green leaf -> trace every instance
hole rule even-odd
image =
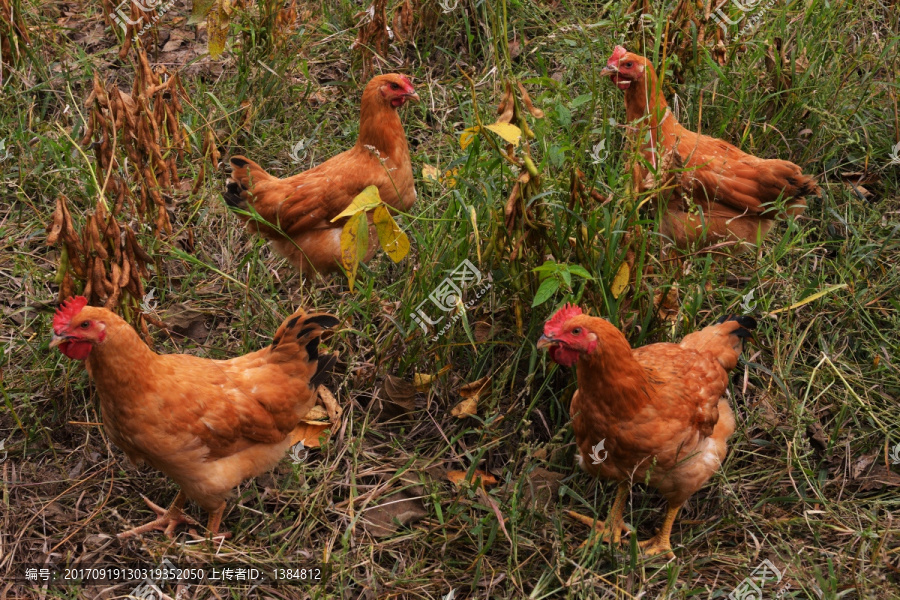
[[[579,265],[570,265],[569,270],[572,274],[586,279],[593,280],[593,278],[587,270],[583,267]]]
[[[532,307],[536,307],[550,299],[558,289],[560,284],[559,278],[551,277],[544,280],[539,287],[537,292],[533,300]]]
[[[538,273],[542,273],[555,272],[559,270],[559,265],[555,261],[551,260],[546,260],[542,265],[533,269],[533,272]]]
[[[571,274],[568,266],[563,265],[560,269],[559,273],[567,286],[571,289],[572,281]]]
[[[351,217],[342,229],[340,241],[341,251],[341,260],[343,265],[348,272],[349,286],[352,292],[359,264],[365,257],[368,251],[369,241],[369,227],[365,212],[359,212]]]
[[[384,204],[380,204],[374,211],[373,219],[381,247],[393,262],[397,263],[401,260],[409,253],[410,247],[410,243],[407,235],[403,232],[390,213],[389,209]]]
[[[346,217],[350,217],[378,206],[381,202],[380,195],[377,186],[372,185],[367,187],[353,199],[350,205],[330,221],[333,222]]]

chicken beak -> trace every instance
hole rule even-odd
[[[615,67],[608,65],[602,69],[600,73],[600,77],[612,77],[619,70]]]
[[[51,340],[49,344],[49,348],[54,348],[59,346],[63,342],[67,341],[68,337],[64,335],[58,335],[54,332],[51,337]]]
[[[418,94],[415,92],[411,92],[403,95],[408,100],[418,103],[420,102],[420,98]]]
[[[554,339],[543,334],[539,339],[536,345],[537,349],[542,349],[550,347],[556,345],[557,341]]]

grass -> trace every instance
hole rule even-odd
[[[118,40],[95,6],[13,1],[31,31],[31,46],[3,71],[0,128],[9,155],[2,163],[0,287],[3,308],[0,438],[5,440],[0,524],[0,598],[123,598],[132,587],[34,587],[8,577],[22,565],[87,560],[123,565],[171,560],[181,568],[215,560],[301,567],[328,561],[328,583],[315,587],[192,586],[190,598],[721,598],[767,558],[784,574],[779,586],[788,598],[896,598],[900,552],[896,519],[900,475],[889,454],[899,441],[900,271],[898,167],[889,156],[898,141],[898,8],[887,3],[777,2],[763,12],[756,30],[725,42],[724,65],[702,44],[671,60],[665,95],[678,94],[678,120],[764,157],[790,159],[817,176],[825,192],[798,220],[779,224],[757,253],[662,262],[654,212],[637,208],[628,184],[622,94],[597,75],[615,43],[642,48],[660,65],[667,20],[657,17],[641,29],[616,3],[461,0],[410,45],[397,44],[377,69],[411,74],[424,103],[402,109],[417,178],[418,202],[402,220],[414,251],[396,266],[381,254],[361,271],[353,294],[342,277],[306,283],[262,241],[246,233],[220,199],[222,175],[209,167],[197,194],[179,196],[172,207],[175,235],[160,241],[141,228],[141,239],[154,255],[156,268],[146,284],[161,320],[183,323],[182,334],[153,330],[157,350],[223,358],[261,348],[295,306],[337,312],[346,324],[330,343],[343,360],[330,386],[345,409],[340,429],[297,465],[286,458],[273,472],[241,485],[226,512],[224,524],[235,536],[218,548],[152,535],[123,544],[113,534],[150,518],[139,494],[166,505],[177,491],[161,473],[132,466],[106,438],[87,373],[47,347],[59,254],[43,243],[56,195],[67,194],[76,220],[87,214],[99,197],[97,170],[90,149],[78,149],[93,72],[130,90],[134,67],[117,58]],[[724,467],[691,499],[672,532],[677,560],[641,560],[635,546],[578,548],[588,529],[565,516],[566,509],[604,518],[616,489],[577,470],[567,406],[575,385],[572,373],[554,366],[533,346],[547,317],[563,301],[574,301],[623,328],[633,345],[678,339],[725,313],[751,308],[761,317],[756,339],[735,374],[730,396],[739,422]],[[303,170],[348,147],[357,135],[361,64],[347,49],[355,37],[359,3],[301,4],[296,28],[276,45],[250,12],[233,25],[228,53],[212,62],[191,33],[179,48],[150,57],[183,72],[185,124],[192,147],[179,169],[188,180],[201,169],[204,132],[212,128],[225,154],[247,154],[278,176]],[[530,145],[542,182],[528,200],[541,217],[525,253],[510,261],[502,209],[518,174],[482,135],[463,151],[458,140],[464,128],[493,121],[506,76],[522,80],[546,117],[528,120],[536,135]],[[492,287],[437,340],[420,330],[410,315],[463,259],[472,260]],[[585,268],[592,278],[575,278],[538,307],[531,307],[540,282],[533,270],[548,259]],[[625,515],[643,540],[661,523],[663,499],[636,485]],[[411,382],[415,374],[441,374],[416,394],[412,412],[393,404],[383,384],[388,374]],[[626,249],[624,232],[642,230],[637,277],[622,295],[612,292]],[[612,203],[569,208],[569,179],[576,166]],[[461,385],[489,375],[493,378],[472,419],[452,417]],[[493,486],[453,486],[446,472],[478,469],[498,478]],[[159,21],[161,40],[187,28],[181,3]],[[679,301],[670,320],[658,316],[652,299],[677,284]],[[422,179],[423,165],[453,172],[453,182]],[[290,155],[298,140],[312,140],[297,162]],[[651,2],[654,16],[670,14],[669,3]],[[765,61],[780,43],[788,60]],[[602,139],[607,153],[598,161],[590,155]],[[461,68],[476,82],[474,100]],[[419,21],[436,3],[424,0]]]

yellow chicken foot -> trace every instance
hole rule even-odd
[[[583,548],[590,542],[603,541],[617,544],[621,542],[622,536],[628,534],[630,530],[623,520],[624,510],[630,487],[627,482],[623,482],[618,485],[615,501],[605,521],[601,522],[589,517],[570,511],[566,511],[569,516],[593,528],[592,532],[578,548]]]
[[[197,525],[196,521],[183,513],[183,507],[186,500],[185,494],[180,490],[168,510],[157,505],[142,495],[145,502],[158,516],[156,520],[141,526],[120,533],[117,537],[124,538],[136,536],[153,530],[163,531],[168,538],[173,538],[175,528],[181,524],[188,524]]]
[[[638,544],[646,556],[651,556],[663,554],[670,558],[675,558],[670,542],[670,536],[673,524],[682,505],[674,506],[669,505],[662,526],[655,536]]]
[[[207,532],[208,538],[217,541],[228,539],[232,536],[232,532],[217,533],[221,523],[225,508],[224,502],[219,508],[209,513]],[[194,538],[199,540],[206,539],[205,537],[200,535],[194,528],[188,531]]]

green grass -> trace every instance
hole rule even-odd
[[[766,558],[780,568],[793,598],[864,598],[895,598],[900,566],[898,471],[888,454],[900,440],[900,269],[900,168],[888,156],[900,137],[897,121],[899,10],[889,3],[776,2],[744,39],[727,41],[724,67],[700,44],[682,65],[684,84],[666,77],[666,97],[678,93],[680,122],[764,157],[790,159],[818,177],[824,192],[797,221],[779,224],[757,253],[662,262],[655,213],[637,208],[628,194],[622,93],[598,77],[614,44],[640,45],[660,65],[665,18],[636,33],[617,3],[462,0],[410,46],[395,47],[379,69],[410,74],[424,102],[402,109],[417,179],[418,201],[402,221],[414,250],[396,266],[382,254],[361,270],[354,294],[343,277],[307,283],[227,211],[219,196],[224,177],[210,168],[198,195],[179,197],[173,209],[175,232],[194,231],[194,252],[140,230],[158,262],[150,281],[158,316],[166,322],[189,308],[207,328],[193,339],[154,330],[158,350],[224,358],[261,348],[295,306],[337,312],[346,325],[329,343],[343,358],[330,386],[345,409],[341,429],[298,466],[286,458],[273,472],[241,485],[226,511],[224,526],[235,535],[218,550],[219,559],[302,566],[328,559],[332,574],[324,587],[258,588],[259,597],[376,598],[499,598],[723,598]],[[118,41],[93,4],[66,15],[73,5],[16,1],[32,29],[32,45],[13,68],[3,67],[0,134],[10,155],[0,165],[1,298],[3,307],[0,436],[9,455],[1,465],[0,574],[25,563],[64,562],[84,556],[112,564],[157,563],[164,554],[180,566],[202,565],[217,549],[153,535],[122,544],[114,534],[151,516],[138,494],[167,505],[177,490],[160,472],[131,466],[101,428],[95,393],[84,370],[47,347],[59,255],[43,243],[56,195],[67,194],[76,220],[88,213],[98,198],[92,151],[77,149],[93,72],[130,90],[134,68],[117,58]],[[565,516],[566,509],[604,518],[616,490],[576,469],[567,406],[575,385],[572,372],[554,366],[534,346],[544,322],[558,304],[571,300],[620,326],[634,345],[677,339],[728,312],[741,312],[750,291],[761,319],[755,342],[736,371],[730,397],[739,423],[724,467],[690,500],[673,531],[677,561],[642,560],[634,546],[578,548],[588,529]],[[191,34],[182,51],[161,55],[170,72],[184,66],[185,114],[192,150],[178,169],[189,179],[200,169],[203,132],[211,126],[225,153],[250,155],[276,176],[307,169],[354,143],[363,71],[349,48],[362,4],[335,1],[297,7],[311,11],[275,51],[250,13],[233,26],[227,55],[211,62]],[[492,122],[506,76],[522,80],[546,118],[529,119],[542,188],[530,200],[541,216],[534,242],[519,260],[509,261],[502,209],[518,174],[483,137],[461,150],[458,135],[477,121]],[[463,259],[471,260],[491,283],[490,290],[436,342],[411,321],[412,312]],[[385,400],[384,377],[440,373],[431,387],[416,394],[415,410],[389,422],[377,409]],[[576,278],[542,305],[531,308],[540,281],[532,270],[549,258],[586,269],[592,280]],[[662,497],[637,485],[625,515],[643,540],[662,522]],[[640,281],[615,298],[611,284],[626,254],[624,232],[641,227]],[[390,502],[422,517],[379,538],[363,522]],[[494,378],[473,419],[454,418],[459,386],[487,375]],[[612,203],[569,209],[569,177],[576,166]],[[487,470],[500,481],[486,491],[449,484],[447,470]],[[674,320],[661,320],[653,306],[654,294],[677,285],[680,303]],[[130,591],[49,587],[44,598],[122,597]],[[191,598],[244,598],[247,589],[199,586],[188,591]],[[790,70],[769,72],[764,57],[777,40],[785,45]],[[421,178],[425,164],[455,172],[455,185]],[[182,7],[161,18],[160,32],[184,28]],[[0,595],[39,597],[21,582],[0,584]],[[316,138],[298,164],[289,155],[296,142]],[[869,199],[844,184],[864,171]],[[603,139],[609,155],[595,163],[590,152]],[[782,310],[831,287],[831,292],[796,309]],[[523,48],[515,57],[505,41],[516,36]],[[653,14],[666,15],[671,5],[653,1]],[[460,67],[476,81],[476,104]],[[100,26],[100,41],[85,41],[85,34]]]

